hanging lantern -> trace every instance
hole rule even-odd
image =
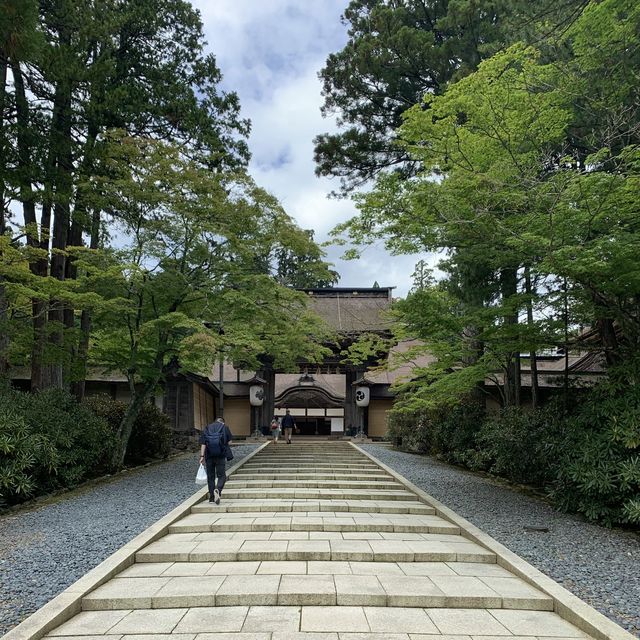
[[[369,387],[360,386],[355,388],[355,401],[357,406],[362,407],[368,407],[370,400],[370,391]]]
[[[253,406],[262,406],[264,401],[264,390],[262,386],[258,385],[252,385],[249,390],[250,404]]]

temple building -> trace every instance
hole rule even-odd
[[[426,353],[416,357],[410,348],[418,343],[410,340],[393,345],[386,356],[393,366],[379,367],[373,360],[359,365],[345,364],[343,351],[363,334],[373,334],[390,339],[391,334],[386,312],[391,308],[393,287],[302,289],[309,299],[309,305],[335,332],[338,341],[332,345],[332,352],[319,366],[300,362],[296,371],[277,371],[267,365],[260,371],[238,370],[230,363],[215,367],[208,375],[182,371],[176,364],[174,373],[167,376],[163,387],[158,389],[154,403],[169,416],[177,440],[187,442],[194,434],[222,414],[236,436],[241,438],[260,433],[266,434],[273,416],[283,416],[288,409],[295,419],[301,435],[330,437],[364,435],[374,439],[384,439],[388,429],[387,415],[393,404],[392,384],[400,379],[412,379],[416,367],[425,368],[435,359]],[[593,351],[572,351],[568,354],[554,353],[537,357],[539,396],[544,400],[556,393],[569,380],[572,387],[591,386],[606,374],[602,355]],[[116,400],[130,402],[130,391],[125,375],[94,367],[87,373],[86,395],[105,394]],[[503,374],[496,372],[486,379],[484,386],[488,410],[498,410],[501,405],[500,389]],[[29,390],[30,370],[26,367],[12,369],[12,382],[17,388]],[[525,361],[522,367],[522,397],[525,404],[530,400],[531,366]]]
[[[302,290],[309,297],[309,305],[338,335],[338,344],[320,366],[302,363],[296,372],[282,372],[265,369],[257,372],[236,370],[228,363],[223,367],[222,380],[217,366],[209,380],[222,394],[223,414],[235,433],[241,436],[267,429],[273,416],[283,416],[287,408],[295,419],[301,435],[325,436],[354,435],[359,432],[374,438],[384,438],[387,428],[387,413],[391,407],[393,395],[389,390],[391,380],[384,374],[369,374],[367,365],[356,366],[345,364],[341,352],[364,333],[373,333],[383,337],[390,337],[389,325],[385,315],[392,302],[392,287],[377,288],[335,288]],[[262,398],[261,406],[252,405],[251,396],[252,390]],[[198,430],[201,426],[196,419],[194,425]]]

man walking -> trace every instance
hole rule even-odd
[[[229,444],[233,437],[229,428],[224,422],[223,418],[219,417],[216,421],[206,426],[200,438],[200,463],[206,463],[207,480],[209,491],[209,502],[220,503],[222,490],[226,481],[226,463]]]
[[[283,417],[281,426],[284,430],[287,443],[291,445],[291,438],[292,432],[295,427],[295,422],[294,418],[290,415],[290,411],[288,408],[286,411],[286,415]]]

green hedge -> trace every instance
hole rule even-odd
[[[115,446],[117,429],[127,408],[125,403],[117,402],[106,396],[93,397],[80,404],[69,393],[58,390],[48,390],[33,394],[17,391],[4,384],[0,389],[0,502],[10,505],[60,489],[71,488],[88,479],[112,472],[111,461]],[[125,464],[133,465],[168,456],[172,446],[172,432],[168,417],[151,404],[147,404],[137,418],[127,450]]]
[[[564,510],[581,513],[589,519],[610,526],[618,524],[640,525],[640,359],[635,359],[611,371],[607,380],[588,391],[573,392],[568,412],[559,397],[540,409],[513,408],[486,415],[481,403],[468,398],[453,409],[398,415],[391,414],[389,439],[400,443],[403,449],[430,453],[474,470],[483,470],[516,482],[545,489],[556,504]]]
[[[95,415],[88,407],[78,404],[70,394],[59,390],[51,390],[30,394],[3,387],[0,391],[0,496],[5,503],[12,504],[19,503],[31,497],[48,493],[55,490],[72,487],[89,478],[101,475],[111,470],[109,464],[115,443],[114,435],[105,420]]]

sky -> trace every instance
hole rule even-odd
[[[249,170],[258,184],[274,194],[301,227],[314,230],[316,241],[324,242],[335,225],[355,216],[356,210],[351,200],[328,199],[327,195],[338,187],[337,181],[314,176],[313,138],[320,133],[337,130],[334,121],[321,117],[320,108],[323,102],[318,75],[329,53],[339,51],[347,41],[346,27],[339,19],[349,0],[192,0],[192,4],[201,11],[209,51],[214,53],[223,75],[223,88],[238,92],[243,116],[252,120],[252,131],[249,141],[252,158]],[[415,264],[421,256],[391,257],[381,245],[365,248],[359,261],[346,261],[339,259],[344,249],[337,247],[327,247],[327,258],[341,275],[339,287],[371,287],[376,280],[380,286],[395,286],[394,296],[405,296],[410,286]]]

